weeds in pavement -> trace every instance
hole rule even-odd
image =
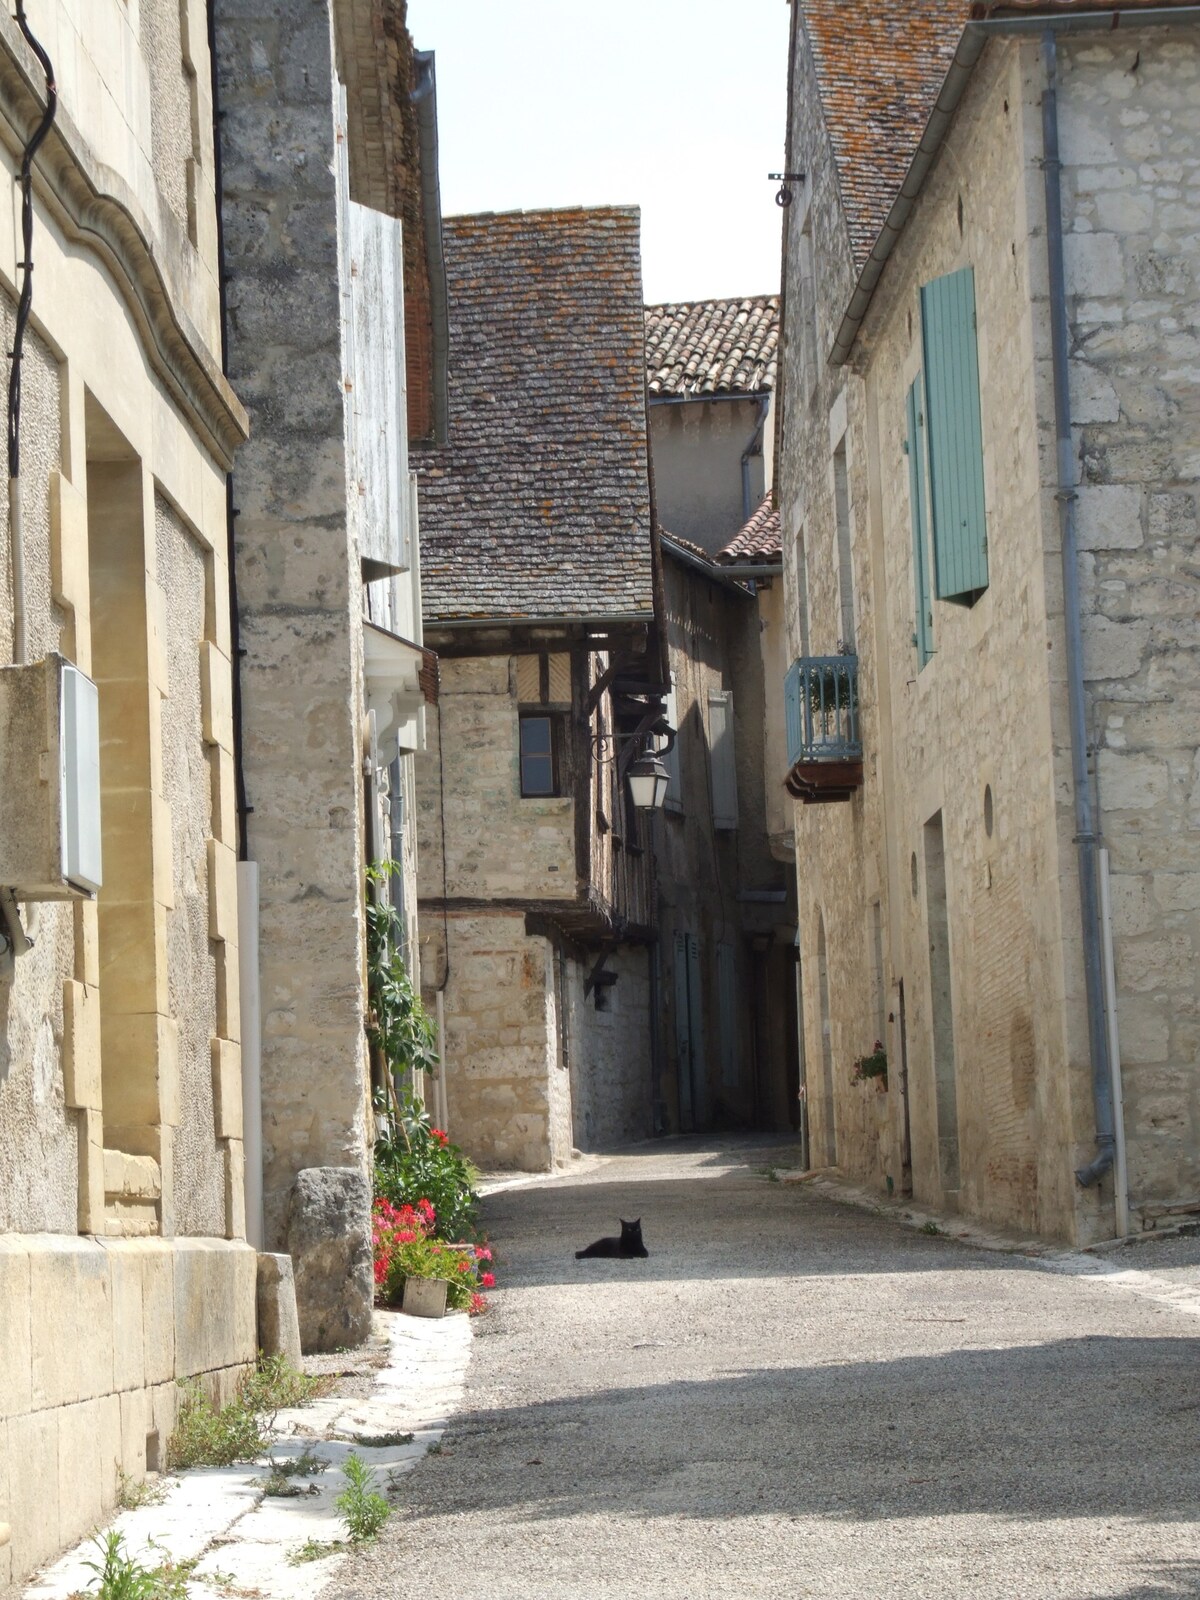
[[[374,1489],[374,1473],[364,1460],[354,1452],[350,1452],[342,1467],[348,1486],[335,1498],[335,1507],[345,1520],[352,1542],[359,1543],[374,1539],[391,1514],[391,1509],[384,1497]]]
[[[96,1575],[87,1592],[86,1600],[188,1600],[187,1581],[197,1561],[175,1562],[169,1558],[156,1567],[148,1569],[128,1553],[123,1535],[115,1529],[93,1540],[101,1559],[84,1563]]]
[[[334,1437],[364,1448],[384,1448],[413,1442],[414,1436],[411,1432],[403,1433],[397,1432],[374,1435],[335,1435]]]
[[[296,1566],[320,1560],[344,1548],[344,1540],[324,1541],[310,1538],[287,1556],[290,1565]]]
[[[282,1355],[262,1357],[256,1370],[244,1379],[234,1400],[218,1410],[205,1395],[198,1380],[181,1385],[182,1397],[176,1427],[167,1446],[168,1465],[173,1471],[200,1466],[226,1466],[258,1458],[266,1451],[269,1425],[277,1411],[304,1404],[318,1396],[328,1384],[326,1379],[308,1376],[290,1365]]]
[[[160,1479],[138,1479],[126,1473],[118,1463],[117,1467],[118,1485],[117,1503],[122,1510],[136,1510],[144,1506],[160,1504],[165,1497],[168,1485]]]
[[[927,1220],[921,1227],[920,1231],[924,1234],[929,1235],[941,1235],[943,1230],[932,1220]]]

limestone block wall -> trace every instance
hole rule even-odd
[[[256,1256],[246,1245],[215,1240],[111,1240],[43,1234],[0,1236],[0,1519],[12,1529],[11,1543],[0,1545],[0,1584],[17,1581],[108,1517],[117,1503],[120,1473],[134,1480],[163,1467],[178,1408],[180,1380],[200,1379],[215,1400],[224,1403],[256,1356],[255,1294]]]
[[[427,718],[427,750],[415,756],[418,790],[418,847],[421,894],[488,899],[574,899],[577,890],[574,804],[568,780],[560,797],[526,798],[520,795],[519,746],[519,661],[533,663],[535,683],[528,692],[536,700],[536,657],[491,656],[464,658],[442,657],[437,714]],[[571,698],[569,657],[555,657],[565,668],[567,701]]]
[[[1071,386],[1080,475],[1078,510],[1085,609],[1085,667],[1104,841],[1111,851],[1115,962],[1131,1197],[1135,1220],[1141,1209],[1200,1200],[1200,755],[1200,669],[1197,658],[1195,559],[1200,527],[1200,245],[1200,30],[1195,25],[1133,31],[1118,44],[1104,36],[1070,41],[1061,50],[1061,121],[1072,344]],[[1044,302],[1038,296],[1039,354],[1048,335]],[[1043,440],[1043,474],[1050,480],[1049,440]]]
[[[259,866],[265,1238],[268,1249],[282,1249],[289,1194],[297,1171],[310,1166],[367,1166],[368,1074],[364,1030],[362,647],[362,578],[357,547],[348,529],[335,167],[334,76],[327,11],[307,0],[261,9],[219,0],[214,9],[221,96],[225,251],[230,277],[228,367],[252,417],[251,440],[239,456],[234,474],[242,661],[243,751],[248,804],[247,850]]]
[[[445,1019],[443,1054],[450,1132],[480,1167],[543,1171],[568,1160],[571,1146],[570,1078],[559,1048],[560,988],[553,947],[547,938],[527,936],[523,912],[450,911],[447,917],[448,976],[443,995]]]
[[[617,975],[617,982],[602,986],[599,1006],[595,994],[584,995],[584,987],[593,963],[561,956],[560,992],[565,1000],[564,1038],[561,1053],[569,1070],[573,1146],[584,1151],[603,1150],[650,1137],[653,1131],[651,1033],[656,1021],[651,1012],[649,953],[645,947],[623,946],[606,960],[606,968]]]

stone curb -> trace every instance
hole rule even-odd
[[[345,1524],[333,1506],[346,1481],[341,1466],[353,1449],[375,1470],[376,1486],[385,1493],[397,1475],[410,1471],[438,1441],[461,1400],[471,1349],[471,1327],[465,1313],[430,1321],[379,1310],[374,1315],[387,1331],[390,1354],[368,1397],[321,1399],[301,1408],[277,1413],[271,1431],[271,1456],[280,1462],[309,1450],[329,1462],[324,1473],[295,1481],[307,1487],[298,1497],[268,1498],[262,1488],[267,1462],[227,1468],[198,1468],[164,1478],[162,1499],[118,1515],[108,1526],[124,1534],[127,1553],[148,1568],[169,1560],[196,1563],[187,1584],[191,1600],[228,1600],[231,1594],[251,1592],[265,1600],[308,1600],[322,1591],[347,1557],[344,1550],[295,1566],[289,1560],[307,1541],[330,1542],[345,1539]],[[99,1558],[90,1538],[73,1548],[22,1590],[24,1600],[65,1600],[97,1581],[85,1563]]]

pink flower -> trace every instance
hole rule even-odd
[[[493,1257],[489,1247],[483,1246],[477,1246],[475,1250],[476,1259],[480,1261],[491,1261]]]

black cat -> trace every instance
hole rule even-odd
[[[582,1250],[575,1252],[576,1259],[600,1257],[647,1258],[649,1254],[643,1243],[640,1218],[630,1222],[621,1219],[621,1233],[619,1237],[611,1236],[601,1238]]]

